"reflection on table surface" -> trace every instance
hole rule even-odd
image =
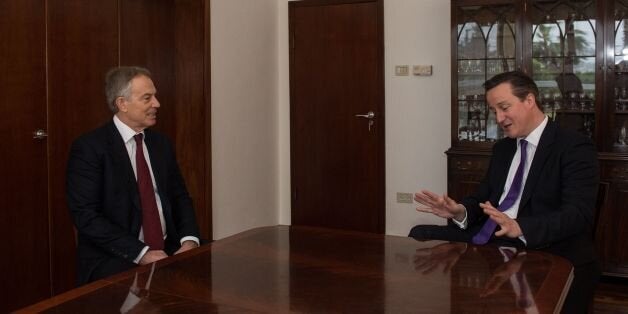
[[[541,252],[523,251],[505,247],[479,246],[439,241],[417,241],[411,238],[296,226],[277,226],[253,229],[212,243],[195,250],[95,282],[26,308],[24,312],[42,311],[56,313],[113,313],[267,312],[278,313],[284,312],[421,313],[549,313],[559,310],[571,280],[572,266],[564,259]]]

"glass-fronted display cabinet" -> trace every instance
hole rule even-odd
[[[600,253],[605,274],[628,277],[628,206],[628,123],[628,0],[452,0],[451,34],[452,42],[451,148],[446,152],[448,157],[448,194],[457,200],[474,191],[486,172],[493,143],[504,136],[486,104],[483,85],[484,81],[498,73],[513,70],[521,70],[533,77],[539,88],[538,102],[548,117],[564,128],[574,130],[592,139],[597,148],[600,165],[600,183],[595,218],[595,239]]]

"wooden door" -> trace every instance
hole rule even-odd
[[[383,69],[383,17],[382,0],[360,1],[334,1],[314,0],[289,3],[290,41],[290,68],[292,223],[296,225],[320,226],[383,233],[385,224],[384,187],[384,92]],[[375,114],[373,118],[359,117],[355,115],[368,115],[369,111]]]
[[[43,137],[39,139],[33,138],[33,132],[39,129],[46,131],[45,21],[45,3],[38,0],[11,0],[0,2],[0,96],[0,151],[2,156],[0,160],[0,236],[2,243],[2,256],[0,260],[0,282],[3,286],[0,304],[0,313],[5,313],[50,295],[50,284],[48,226],[47,161],[46,155],[47,139]]]
[[[48,105],[50,185],[50,224],[52,287],[52,293],[57,294],[75,287],[76,260],[74,226],[70,217],[66,202],[65,175],[70,146],[73,140],[81,134],[102,125],[111,118],[112,113],[107,107],[104,94],[104,74],[109,68],[118,65],[118,0],[95,1],[70,0],[48,0],[47,36],[48,56]]]

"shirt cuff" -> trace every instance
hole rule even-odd
[[[139,264],[140,261],[143,257],[148,251],[149,250],[149,246],[145,246],[140,253],[133,262],[136,264]]]
[[[517,237],[527,246],[527,242],[524,236],[523,235],[521,236]]]
[[[183,237],[180,241],[180,244],[182,244],[186,241],[192,241],[196,243],[198,247],[199,245],[200,247],[200,242],[199,238],[198,238],[194,236],[185,236],[187,237]]]
[[[458,227],[462,229],[466,229],[468,224],[467,221],[467,214],[466,207],[464,213],[465,213],[464,217],[462,221],[457,221],[456,219],[452,218],[452,220]],[[464,205],[463,206],[464,208]]]

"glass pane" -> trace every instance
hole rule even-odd
[[[533,41],[533,57],[554,57],[563,55],[561,44],[561,38],[563,34],[564,25],[564,21],[560,21],[558,22],[554,22],[536,25],[534,26]]]
[[[515,6],[511,4],[505,5],[487,5],[461,6],[456,8],[457,34],[457,49],[456,53],[457,65],[457,99],[454,110],[458,110],[458,135],[458,141],[486,142],[495,140],[503,136],[494,121],[488,121],[489,112],[485,104],[483,84],[487,78],[506,71],[514,70],[516,65],[515,32],[516,27],[515,22],[519,14]]]
[[[574,36],[573,38],[575,46],[575,56],[595,56],[595,20],[582,20],[580,21],[576,21],[573,23],[574,29]],[[568,47],[569,45],[570,35],[568,33],[567,37]]]
[[[487,56],[490,58],[515,58],[515,42],[514,25],[502,22],[496,22],[490,29],[488,34],[487,49],[488,51]]]
[[[623,55],[628,53],[624,49],[628,48],[628,25],[624,19],[619,21],[615,21],[615,29],[617,30],[615,34],[615,55]]]
[[[580,80],[582,84],[582,90],[586,95],[590,95],[594,99],[595,89],[595,73],[596,69],[595,64],[595,57],[577,57],[573,59],[573,73],[575,73]]]
[[[487,131],[486,140],[490,142],[491,142],[495,141],[504,137],[502,128],[497,125],[496,118],[495,114],[490,110],[489,109],[489,114],[487,120]]]
[[[613,89],[613,103],[611,108],[615,115],[612,117],[613,126],[608,126],[610,133],[612,145],[612,149],[617,152],[628,153],[628,2],[624,1],[615,1],[615,10],[614,14],[615,18],[615,41],[614,45],[615,77]]]
[[[482,86],[486,79],[485,68],[486,64],[486,60],[460,60],[458,63],[458,96],[477,95],[481,95],[485,92]]]
[[[487,74],[489,78],[497,74],[501,73],[515,70],[515,60],[513,59],[493,59],[491,60],[487,60]]]
[[[458,44],[458,59],[474,59],[483,58],[486,56],[485,49],[485,45],[484,34],[478,23],[470,22],[463,25],[459,33]]]
[[[459,96],[459,102],[458,140],[477,141],[486,141],[486,129],[487,109],[484,100],[484,95],[477,94],[473,95]]]

